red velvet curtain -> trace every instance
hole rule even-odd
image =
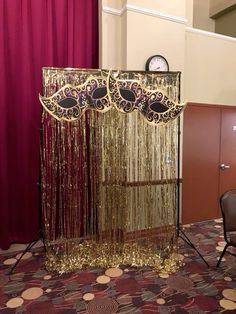
[[[6,249],[13,242],[24,243],[38,238],[39,226],[39,196],[37,183],[39,179],[39,146],[40,134],[41,106],[38,100],[38,94],[42,89],[42,76],[41,68],[44,66],[98,68],[98,0],[0,0],[0,88],[1,92],[0,123],[0,247]]]

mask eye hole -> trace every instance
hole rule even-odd
[[[151,104],[150,107],[153,111],[158,113],[162,113],[168,110],[169,108],[164,105],[163,104],[158,102],[155,102]]]
[[[94,99],[100,99],[106,96],[107,92],[107,88],[105,87],[100,87],[96,88],[93,92],[92,97]]]
[[[58,105],[63,108],[66,109],[73,108],[77,103],[77,102],[74,98],[68,97],[63,99],[59,101],[58,100]]]
[[[120,88],[120,93],[123,99],[125,99],[127,101],[134,102],[136,98],[134,92],[132,90],[128,89]]]

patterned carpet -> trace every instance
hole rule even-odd
[[[112,269],[93,269],[89,271],[79,271],[61,276],[48,273],[44,268],[44,253],[42,249],[28,252],[15,271],[10,277],[5,275],[18,256],[14,255],[0,255],[0,314],[15,313],[37,313],[50,314],[57,313],[65,314],[69,313],[92,314],[112,314],[116,313],[131,314],[144,314],[159,313],[163,314],[174,313],[189,313],[193,314],[210,313],[236,313],[236,258],[226,253],[219,269],[215,267],[217,260],[224,246],[224,242],[222,234],[222,220],[214,220],[185,226],[185,232],[197,246],[210,265],[210,269],[206,267],[194,250],[180,239],[179,258],[183,260],[183,266],[179,272],[171,275],[154,273],[149,267],[140,268],[124,267]]]

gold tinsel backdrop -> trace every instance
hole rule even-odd
[[[183,105],[178,104],[179,96],[180,72],[140,72],[49,68],[43,68],[43,84],[44,96],[39,97],[44,108],[42,119],[41,169],[42,179],[42,203],[43,221],[47,252],[46,266],[49,270],[63,273],[86,267],[114,267],[122,264],[138,266],[149,265],[158,271],[174,272],[179,265],[176,258],[177,240],[177,219],[178,185],[177,171],[178,165],[178,119],[175,119],[183,109]]]

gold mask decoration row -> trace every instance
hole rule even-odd
[[[47,97],[39,96],[41,102],[44,108],[54,117],[59,120],[72,121],[79,119],[83,115],[86,110],[91,109],[101,112],[105,112],[114,107],[122,113],[129,113],[135,110],[141,113],[148,122],[155,125],[165,124],[179,116],[185,105],[176,103],[159,88],[153,89],[141,80],[135,79],[125,79],[121,77],[119,72],[103,70],[97,75],[89,75],[84,83],[79,85],[75,85],[67,84],[61,88],[51,96]]]

